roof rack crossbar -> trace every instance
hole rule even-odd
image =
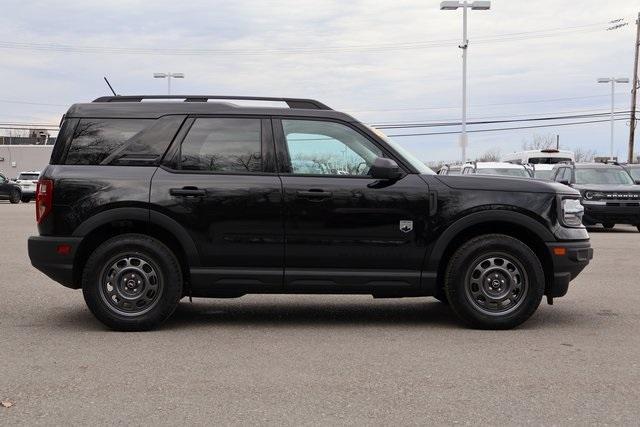
[[[141,102],[147,99],[182,99],[186,102],[206,102],[211,99],[218,100],[240,100],[267,101],[284,102],[291,108],[327,110],[331,110],[331,108],[321,102],[311,99],[290,98],[268,97],[234,96],[224,96],[216,95],[212,96],[204,95],[120,95],[118,96],[105,96],[97,98],[92,102]]]

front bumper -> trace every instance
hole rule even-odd
[[[28,253],[32,265],[39,270],[55,281],[69,288],[77,289],[79,286],[74,283],[74,273],[73,268],[75,255],[82,239],[81,238],[65,237],[31,236],[28,240]],[[58,249],[62,245],[68,245],[71,249],[66,253],[60,253]]]
[[[583,220],[584,223],[589,224],[605,223],[620,224],[640,225],[640,203],[593,202],[583,201],[583,205],[585,209]]]
[[[593,257],[593,251],[589,240],[585,240],[574,242],[564,242],[546,243],[551,256],[553,267],[553,276],[549,278],[545,294],[551,297],[562,297],[567,293],[570,281],[574,279],[588,264]]]

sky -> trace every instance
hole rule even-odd
[[[107,76],[119,94],[166,94],[166,80],[152,79],[153,72],[183,72],[186,79],[172,81],[172,93],[186,94],[278,96],[315,98],[368,124],[460,121],[462,11],[441,11],[437,0],[359,1],[300,0],[172,1],[25,1],[3,0],[0,30],[0,123],[34,123],[57,124],[69,105],[110,94],[102,78]],[[640,0],[584,0],[574,3],[551,0],[493,0],[491,10],[469,12],[469,120],[494,120],[609,112],[611,102],[609,85],[596,83],[597,77],[632,77],[636,17],[640,9]],[[560,135],[561,148],[581,147],[605,155],[609,150],[610,122],[469,134],[468,158],[473,158],[489,150],[505,153],[521,149],[535,135]],[[392,138],[426,162],[455,160],[460,157],[457,133]],[[626,119],[616,122],[615,154],[625,159],[629,125]],[[458,132],[459,126],[385,130],[389,134]],[[616,87],[616,110],[629,111],[631,84]],[[527,122],[468,127],[472,130],[557,123]],[[611,20],[624,18],[629,25],[607,32]]]

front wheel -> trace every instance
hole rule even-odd
[[[179,262],[170,249],[158,240],[149,236],[137,234],[126,234],[111,238],[99,246],[90,256],[83,271],[82,282],[83,295],[90,310],[102,323],[112,329],[122,331],[142,331],[156,328],[173,313],[182,295],[183,280]]]
[[[10,195],[9,200],[11,204],[18,204],[20,201],[21,197],[21,193],[19,190],[15,189],[13,190],[12,190]]]
[[[498,234],[491,234],[474,238],[462,245],[454,254],[447,268],[445,286],[447,298],[454,312],[470,327],[485,329],[509,329],[517,326],[525,321],[535,312],[541,301],[545,285],[544,273],[540,261],[532,250],[524,243],[512,237]]]

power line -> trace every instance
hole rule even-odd
[[[470,125],[480,125],[506,123],[522,122],[543,121],[563,120],[574,119],[594,118],[606,116],[610,116],[611,112],[607,113],[586,114],[578,115],[552,116],[546,117],[513,119],[499,120],[491,120],[467,122]],[[436,127],[442,127],[457,126],[461,124],[460,122],[432,122],[430,123],[409,123],[401,124],[373,125],[372,126],[378,129],[406,129],[413,128]],[[630,111],[620,111],[613,113],[617,115],[628,115]]]
[[[569,126],[587,124],[609,122],[611,121],[607,119],[608,120],[599,120],[565,123],[541,125],[525,126],[503,128],[485,129],[466,131],[469,133],[475,133],[490,132],[514,130],[542,128],[552,127]],[[390,134],[386,137],[395,138],[402,137],[425,136],[440,135],[459,134],[459,131],[448,131],[446,132],[418,133],[406,134]],[[615,121],[628,120],[625,118],[619,118]]]
[[[75,53],[124,54],[149,55],[220,55],[239,56],[246,55],[257,56],[275,54],[303,54],[334,53],[360,51],[374,51],[435,48],[449,46],[453,43],[457,43],[458,39],[442,39],[423,42],[384,43],[338,46],[312,47],[263,48],[243,49],[234,48],[226,49],[195,49],[144,47],[128,47],[66,44],[50,42],[45,43],[9,41],[0,41],[0,49],[6,49]],[[600,22],[583,25],[522,32],[498,34],[474,38],[474,42],[479,44],[560,36],[574,33],[604,31],[608,22]]]

